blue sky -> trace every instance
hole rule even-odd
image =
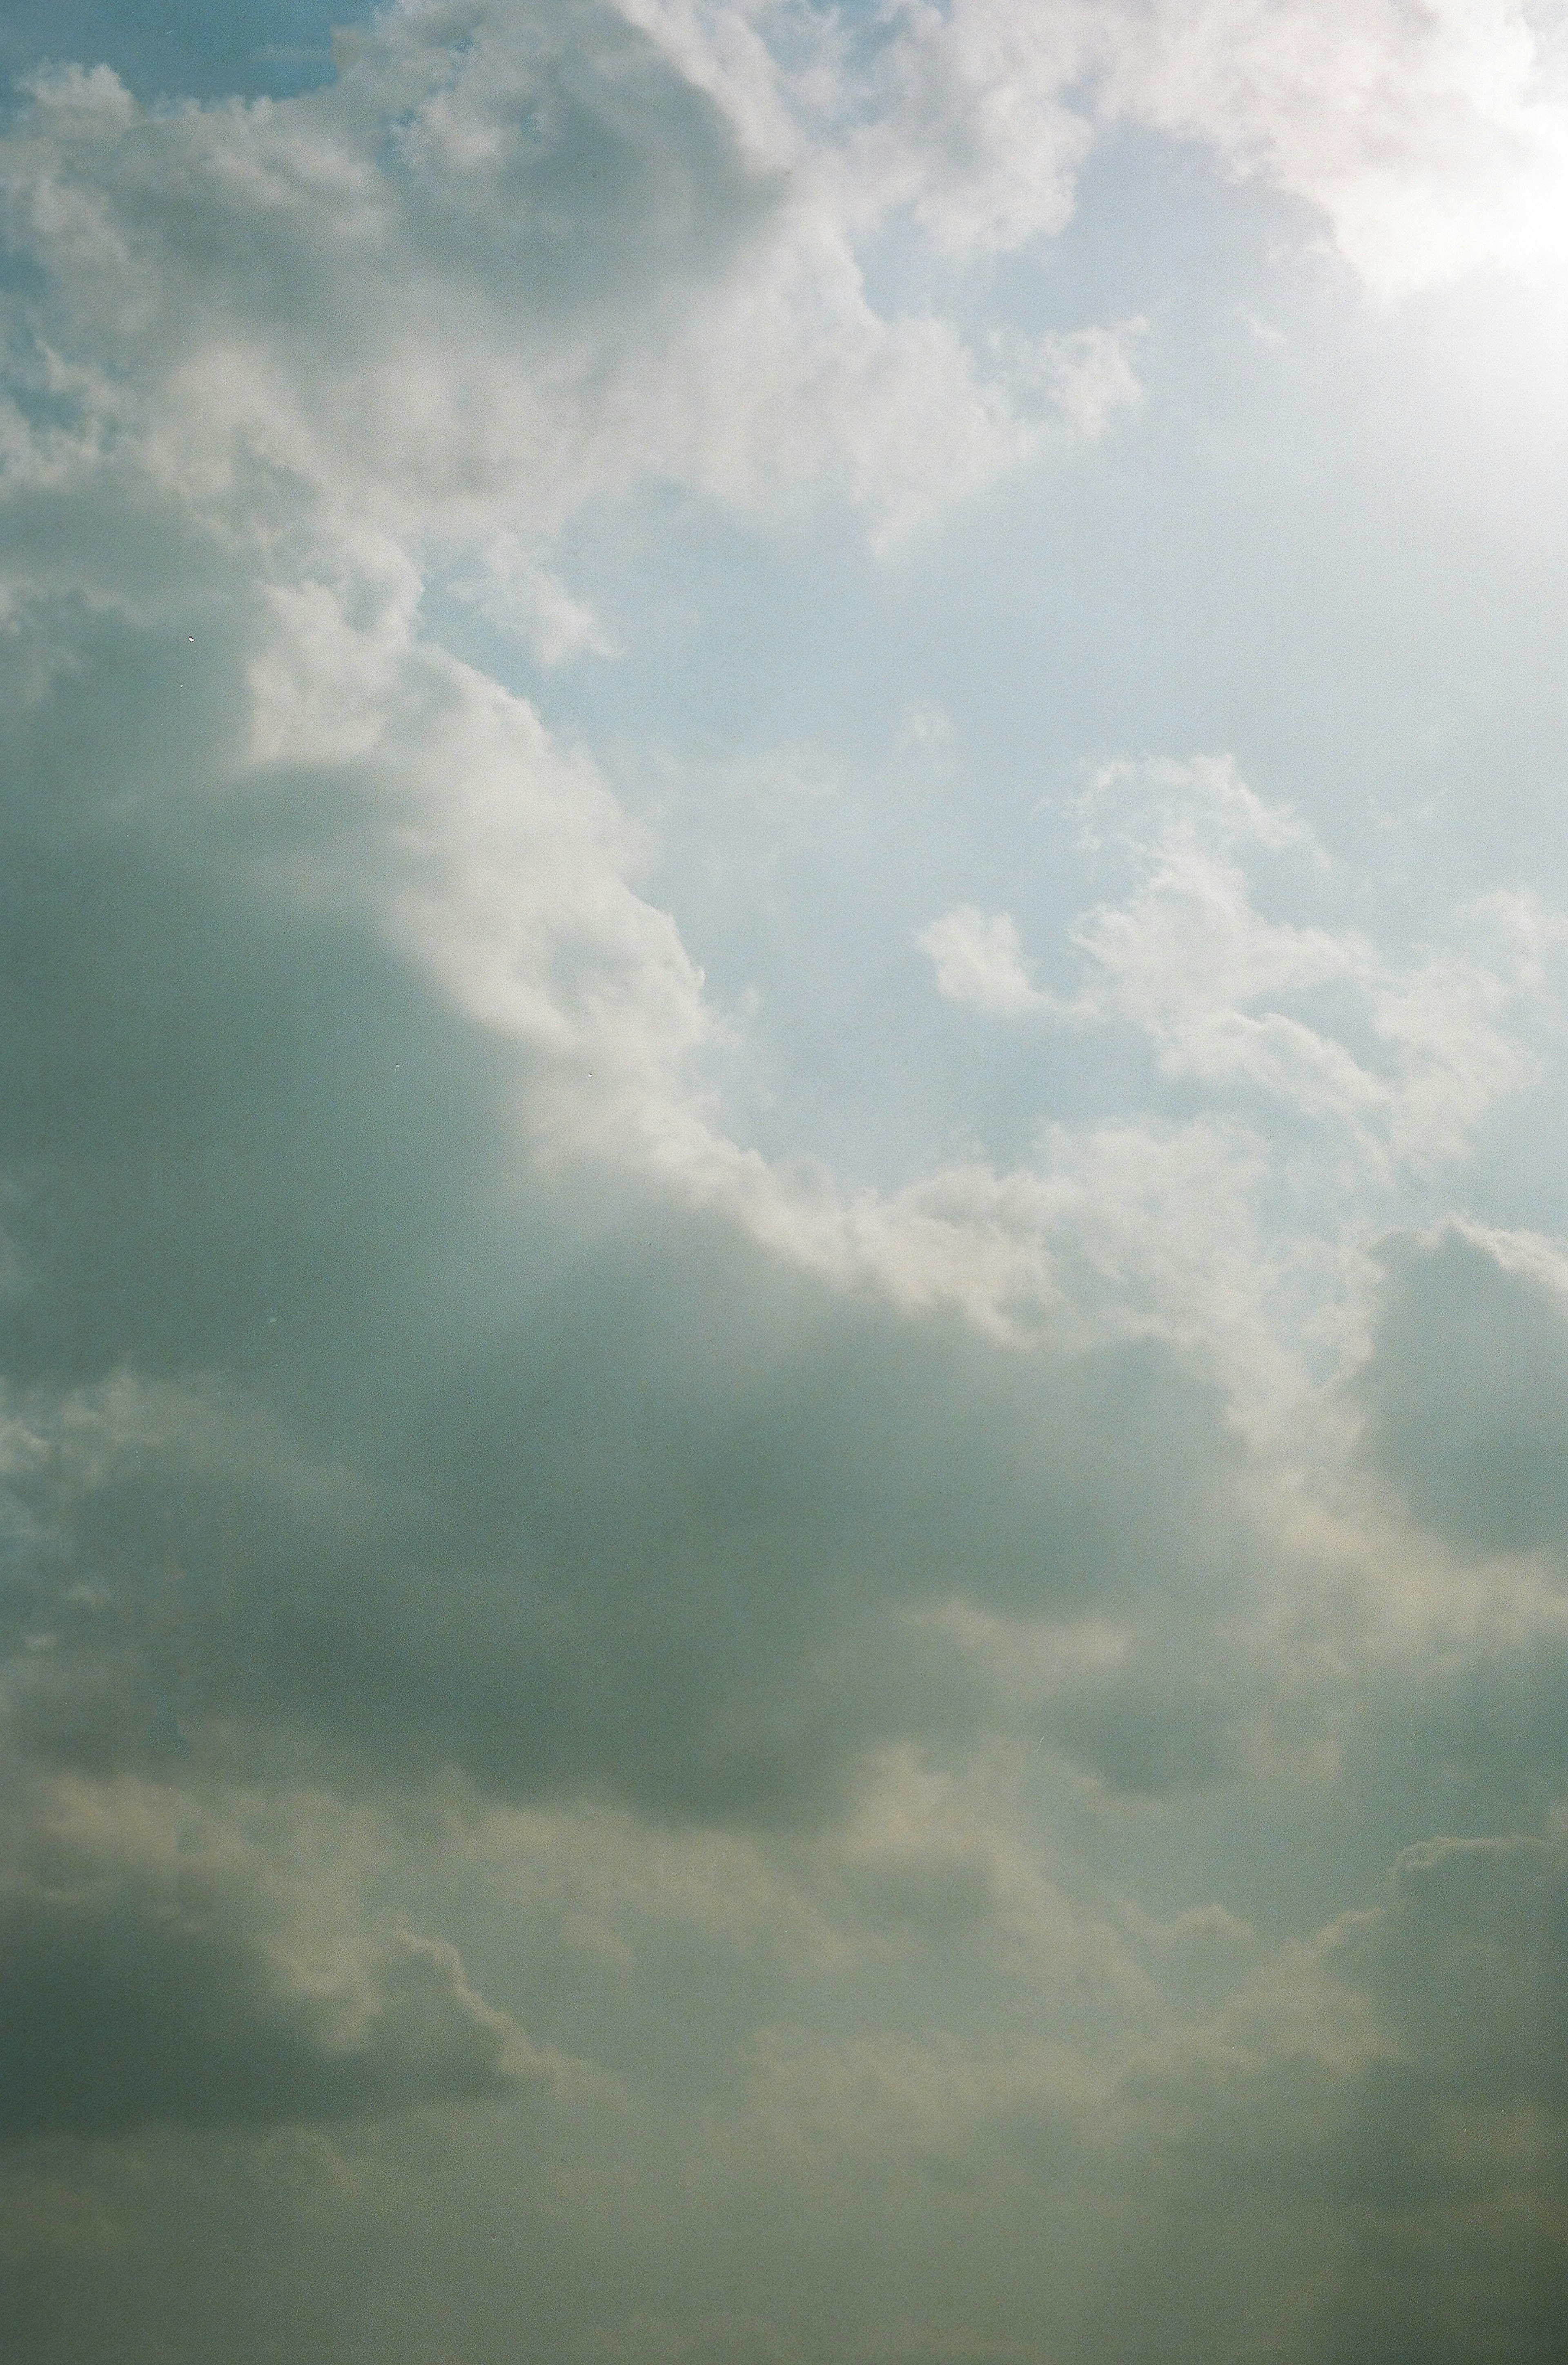
[[[380,9],[11,10],[0,143],[0,2247],[28,2359],[121,2365],[1547,2365],[1562,2352],[1568,2023],[1568,1227],[1562,1212],[1568,30],[1556,6],[1380,0],[970,0],[840,11],[767,0],[392,0]]]
[[[12,78],[32,71],[39,61],[106,62],[140,99],[284,96],[331,79],[331,31],[365,17],[364,6],[320,7],[311,0],[232,0],[219,11],[199,6],[122,6],[106,0],[16,0],[0,32],[0,57]]]

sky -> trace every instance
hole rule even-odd
[[[1551,2365],[1568,2350],[1568,9],[1540,0],[250,0],[226,8],[11,0],[0,42],[0,2356],[25,2365]]]

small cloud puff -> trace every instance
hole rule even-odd
[[[948,1001],[988,1014],[1011,1016],[1049,1006],[1048,999],[1034,986],[1024,958],[1014,921],[1006,913],[988,917],[973,905],[964,904],[929,925],[914,940],[932,960],[938,992]]]

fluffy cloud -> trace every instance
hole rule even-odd
[[[1198,138],[1323,207],[1353,260],[1385,281],[1424,277],[1508,244],[1510,211],[1550,212],[1536,185],[1556,118],[1532,94],[1531,39],[1513,10],[1379,12],[1352,32],[1298,7],[1018,11],[989,0],[897,15],[860,73],[855,43],[794,63],[784,18],[666,9],[445,7],[408,0],[342,39],[338,81],[290,102],[142,109],[104,67],[39,77],[0,163],[7,242],[45,277],[8,304],[21,334],[6,423],[13,493],[149,474],[209,516],[265,519],[274,559],[310,523],[360,544],[367,526],[487,545],[509,531],[537,549],[584,499],[654,473],[762,508],[830,483],[889,529],[1016,461],[1052,416],[1092,434],[1137,395],[1124,332],[1103,325],[1014,342],[989,375],[941,316],[883,317],[867,299],[857,250],[891,207],[904,207],[938,246],[1007,245],[1061,227],[1078,168],[1102,123],[1126,118]]]
[[[764,509],[825,480],[890,525],[1021,456],[1054,404],[1092,424],[1119,398],[1100,350],[1047,342],[1016,387],[984,380],[946,320],[883,318],[868,305],[845,223],[810,185],[792,182],[793,135],[759,139],[737,97],[694,77],[670,46],[613,7],[450,9],[409,2],[345,40],[339,80],[289,103],[145,111],[102,66],[39,77],[0,165],[7,240],[45,275],[40,294],[11,307],[36,342],[31,369],[8,421],[15,475],[57,485],[135,463],[201,513],[254,523],[270,513],[297,547],[301,525],[361,544],[368,528],[491,544],[498,530],[545,539],[584,499],[654,473]]]
[[[1555,249],[1565,157],[1560,88],[1551,50],[1514,0],[1440,0],[1411,9],[1385,0],[1349,16],[1305,0],[1126,0],[1126,5],[1025,7],[1012,0],[958,0],[949,8],[913,5],[895,13],[901,37],[872,52],[868,73],[878,99],[874,121],[858,134],[860,164],[882,203],[904,206],[940,245],[958,252],[1007,248],[1059,230],[1072,208],[1075,177],[1096,135],[1126,125],[1203,143],[1238,174],[1262,177],[1316,211],[1345,259],[1380,291],[1406,293],[1484,262],[1535,259]]]
[[[1524,9],[1510,0],[1436,0],[1412,9],[1386,0],[1350,17],[1296,0],[1226,0],[1196,12],[1175,6],[1137,10],[1108,75],[1108,105],[1148,125],[1210,143],[1241,173],[1259,173],[1322,210],[1342,253],[1376,288],[1394,293],[1425,286],[1479,263],[1535,257],[1552,247],[1565,163],[1560,92]]]
[[[938,991],[951,1001],[1006,1016],[1046,1005],[1046,1000],[1033,985],[1026,969],[1014,921],[1005,913],[989,919],[972,905],[962,905],[933,924],[917,937],[918,946],[932,958]]]
[[[1039,1014],[1062,1023],[1131,1026],[1149,1040],[1165,1072],[1221,1092],[1270,1094],[1310,1120],[1332,1122],[1374,1168],[1389,1157],[1427,1163],[1464,1154],[1490,1106],[1530,1080],[1532,1065],[1513,1014],[1540,998],[1541,923],[1526,900],[1499,897],[1467,917],[1496,939],[1490,961],[1455,951],[1398,964],[1358,931],[1269,920],[1256,907],[1242,859],[1246,850],[1291,851],[1321,864],[1322,849],[1291,813],[1266,805],[1222,762],[1106,773],[1089,801],[1096,846],[1107,800],[1133,792],[1118,841],[1136,866],[1137,883],[1125,902],[1099,904],[1075,923],[1071,936],[1087,975],[1075,995],[1050,994],[1033,985],[1014,919],[963,906],[933,924],[917,940],[933,960],[938,990],[949,999],[1000,1015]],[[1315,1001],[1346,1009],[1337,1027],[1296,1014]]]

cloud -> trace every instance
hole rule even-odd
[[[451,1946],[402,1933],[376,1945],[331,1928],[312,1934],[308,1922],[278,1912],[276,1863],[211,1828],[181,1837],[198,1814],[172,1795],[132,1784],[96,1793],[75,1785],[7,1803],[7,1862],[0,1882],[0,2022],[8,2035],[0,2077],[0,2140],[56,2134],[118,2135],[151,2124],[217,2127],[358,2119],[427,2102],[514,2095],[545,2077],[545,2068],[512,2023],[475,1995]]]
[[[1464,2359],[1501,2336],[1527,2355],[1551,2355],[1563,2330],[1560,2235],[1551,2227],[1562,2184],[1564,1986],[1562,1850],[1553,1840],[1506,1836],[1424,1842],[1401,1855],[1375,1907],[1347,1914],[1260,1967],[1234,2001],[1188,2041],[1182,2067],[1129,2077],[1130,2135],[1165,2146],[1200,2214],[1224,2205],[1277,2213],[1310,2208],[1326,2229],[1356,2223],[1367,2247],[1355,2260],[1338,2256],[1331,2230],[1303,2318],[1290,2330],[1302,2353],[1334,2340],[1374,2355],[1417,2329],[1424,2355]]]
[[[772,1826],[841,1813],[872,1753],[901,1735],[973,1732],[985,1712],[973,1673],[917,1617],[952,1597],[1021,1619],[1100,1606],[1129,1621],[1127,1659],[1051,1707],[1054,1742],[1120,1792],[1163,1795],[1232,1778],[1253,1676],[1225,1649],[1230,1700],[1169,1637],[1182,1617],[1205,1638],[1238,1592],[1266,1598],[1280,1569],[1271,1463],[1305,1398],[1254,1203],[1268,1163],[1257,1141],[1222,1126],[1116,1126],[1054,1140],[1038,1170],[954,1169],[880,1197],[772,1167],[728,1139],[700,1082],[714,1021],[674,925],[635,891],[642,845],[587,760],[560,749],[527,705],[417,638],[397,570],[356,616],[338,589],[270,587],[149,626],[59,597],[31,600],[8,646],[19,716],[4,891],[16,966],[6,1050],[12,1295],[0,1311],[13,1386],[17,1641],[54,1633],[53,1648],[17,1662],[14,1712],[26,1747],[82,1769],[172,1771],[183,1732],[224,1732],[244,1764],[265,1734],[399,1787],[450,1766],[513,1799],[608,1792],[655,1814]],[[1166,781],[1132,851],[1154,880],[1132,904],[1137,990],[1174,1041],[1204,1029],[1219,994],[1295,978],[1303,936],[1252,913],[1227,850],[1237,835],[1289,856],[1294,829],[1220,770]],[[160,1670],[155,1602],[170,1563],[182,1569],[184,1689]],[[1236,943],[1206,941],[1183,907],[1190,874],[1230,897]],[[100,710],[74,690],[86,667],[127,689]],[[171,760],[161,724],[177,701],[189,732]]]
[[[1406,294],[1484,263],[1528,263],[1555,250],[1568,146],[1550,44],[1511,0],[1406,9],[1389,0],[1347,14],[1307,0],[1225,0],[1197,10],[1183,0],[1026,7],[1013,0],[959,0],[950,8],[912,6],[896,12],[894,38],[871,50],[854,82],[872,119],[857,133],[856,162],[879,203],[905,208],[939,247],[958,253],[1007,249],[1058,232],[1072,211],[1077,177],[1093,146],[1114,128],[1130,126],[1200,143],[1234,174],[1265,180],[1315,209],[1344,259],[1379,292]]]
[[[957,1320],[846,1299],[823,1281],[766,1270],[742,1239],[705,1225],[680,1238],[664,1215],[658,1251],[598,1241],[592,1261],[490,1311],[486,1339],[426,1339],[417,1368],[398,1371],[398,1335],[363,1338],[360,1408],[341,1372],[331,1463],[253,1398],[128,1378],[23,1407],[12,1492],[37,1534],[16,1635],[52,1634],[51,1647],[15,1664],[13,1711],[29,1749],[104,1773],[120,1764],[168,1767],[182,1727],[274,1729],[353,1753],[398,1783],[451,1765],[516,1798],[605,1789],[658,1813],[762,1822],[817,1820],[841,1803],[864,1751],[901,1731],[960,1731],[974,1719],[970,1677],[904,1614],[958,1594],[1002,1608],[1226,1591],[1246,1546],[1226,1496],[1238,1456],[1214,1392],[1156,1341],[1130,1341],[1065,1358],[1001,1350]],[[285,1344],[264,1394],[325,1418]],[[170,1561],[184,1573],[162,1611]]]
[[[492,538],[477,563],[455,574],[445,587],[451,596],[472,607],[502,630],[518,633],[543,666],[555,667],[583,656],[614,656],[615,647],[597,616],[521,544],[516,535],[501,533]]]
[[[1146,395],[1134,365],[1133,354],[1148,332],[1148,323],[1139,316],[1113,327],[1098,326],[1041,339],[1027,359],[1050,392],[1056,410],[1065,424],[1085,441],[1095,442],[1105,433],[1118,414],[1138,409]]]
[[[877,101],[871,121],[858,130],[851,151],[858,174],[881,205],[904,207],[940,249],[955,253],[1006,249],[1060,230],[1072,214],[1078,172],[1094,139],[1093,119],[1073,98],[1097,60],[1096,28],[1091,11],[1073,5],[1038,12],[963,0],[957,7],[906,6],[894,13],[895,39],[872,52],[868,66]]]
[[[763,510],[832,486],[888,531],[1021,458],[1038,441],[1042,390],[982,374],[946,319],[881,317],[868,301],[846,226],[808,171],[794,178],[795,137],[757,132],[740,92],[694,73],[667,27],[583,0],[564,13],[491,4],[463,16],[407,0],[345,39],[337,83],[286,102],[143,110],[105,66],[38,74],[0,162],[6,234],[42,278],[9,306],[44,375],[63,373],[73,387],[71,425],[11,422],[20,473],[144,475],[207,516],[255,524],[281,497],[319,533],[362,544],[367,529],[493,545],[498,532],[543,544],[583,502],[653,474]],[[1050,364],[1043,408],[1094,422],[1125,394],[1113,353],[1091,339]]]
[[[350,582],[272,583],[204,539],[165,615],[132,620],[86,550],[67,559],[91,588],[33,588],[2,651],[18,723],[1,829],[11,978],[3,1141],[16,1285],[0,1313],[13,1396],[18,1638],[58,1637],[16,1667],[17,1732],[57,1763],[168,1772],[186,1728],[276,1732],[406,1784],[450,1765],[516,1798],[599,1788],[674,1817],[812,1821],[843,1802],[867,1751],[912,1728],[957,1731],[976,1715],[970,1675],[906,1625],[904,1613],[956,1593],[1002,1608],[1230,1585],[1248,1550],[1231,1499],[1240,1462],[1190,1290],[1151,1272],[1142,1189],[959,1172],[879,1200],[774,1169],[727,1138],[702,1082],[716,1023],[674,924],[636,891],[644,845],[588,760],[557,745],[529,705],[419,637],[405,565]],[[182,1575],[183,1692],[149,1629],[171,1563]]]
[[[1016,926],[1009,914],[987,917],[972,905],[960,905],[920,934],[915,942],[932,959],[938,992],[950,1001],[984,1012],[1009,1016],[1048,1005],[1047,1000],[1031,982],[1022,952]]]
[[[1556,1841],[1507,1836],[1427,1841],[1401,1855],[1375,1902],[1282,1947],[1259,1949],[1251,1933],[1212,1907],[1140,1932],[1153,2028],[1133,2044],[1053,2043],[1023,2024],[997,2041],[962,2030],[811,2034],[781,2025],[756,2041],[722,2153],[725,2173],[747,2190],[787,2182],[815,2219],[860,2227],[875,2208],[938,2244],[916,2306],[923,2325],[1018,2337],[1048,2307],[1058,2354],[1152,2359],[1176,2341],[1198,2350],[1241,2320],[1259,2350],[1303,2359],[1320,2354],[1419,2355],[1451,2365],[1502,2339],[1529,2358],[1551,2356],[1562,2330],[1561,2234],[1564,1867]],[[1224,1994],[1208,2009],[1170,1979],[1175,1957],[1204,1951]]]
[[[1109,112],[1209,144],[1238,172],[1261,175],[1322,211],[1342,254],[1374,288],[1393,294],[1428,286],[1484,262],[1525,260],[1551,247],[1566,160],[1561,97],[1524,8],[1498,0],[1476,7],[1444,0],[1413,11],[1385,0],[1351,16],[1303,0],[1226,0],[1196,13],[1175,1],[1132,16],[1109,63],[1103,101]]]
[[[1568,1270],[1555,1243],[1450,1223],[1429,1235],[1403,1235],[1389,1241],[1382,1253],[1385,1277],[1368,1357],[1354,1381],[1370,1458],[1399,1484],[1416,1518],[1464,1552],[1568,1552]]]
[[[1511,16],[1371,10],[1357,28],[1294,7],[896,9],[866,25],[780,11],[402,4],[344,43],[335,84],[283,104],[146,106],[90,66],[36,77],[0,140],[6,235],[0,826],[0,1674],[9,1846],[0,1881],[0,2124],[13,2138],[175,2131],[147,2173],[171,2211],[205,2130],[364,2121],[549,2085],[577,2040],[631,2062],[615,2131],[575,2129],[528,2191],[575,2297],[465,2315],[420,2294],[385,2353],[518,2341],[575,2361],[678,2289],[710,2291],[717,2350],[1029,2357],[1046,2323],[1061,2359],[1394,2353],[1399,2315],[1345,2264],[1377,2244],[1434,2359],[1529,2330],[1507,2242],[1559,2196],[1561,1982],[1561,1261],[1556,1244],[1462,1224],[1366,1247],[1530,1074],[1554,925],[1522,898],[1458,916],[1439,950],[1373,940],[1307,825],[1219,760],[1111,768],[1083,806],[1088,907],[1059,946],[964,902],[918,937],[947,1000],[1110,1048],[1131,1106],[1073,1120],[1048,1102],[1028,1159],[1002,1171],[977,1149],[876,1189],[743,1141],[723,1090],[748,1053],[656,887],[658,849],[565,724],[436,642],[432,588],[523,634],[542,666],[610,652],[562,555],[564,526],[661,485],[764,521],[841,502],[875,544],[1138,404],[1137,321],[985,338],[977,263],[1060,230],[1086,158],[1120,126],[1182,138],[1310,204],[1373,286],[1409,288],[1480,254],[1551,146]],[[426,2208],[416,2133],[364,2135],[408,2278],[465,2248],[523,2180],[515,2131],[441,2130],[462,2220]],[[362,2289],[334,2201],[318,2199],[321,2287]],[[298,1836],[312,1813],[375,1824],[379,1862]],[[873,297],[907,237],[933,297],[907,311]],[[1407,1855],[1374,1905],[1340,1910],[1413,1833],[1458,1832]],[[230,2202],[196,2196],[185,2258]]]
[[[1506,7],[1413,19],[1390,6],[1350,30],[1310,8],[1249,0],[1195,17],[1185,7],[1019,9],[1002,0],[897,11],[875,43],[774,17],[589,5],[548,13],[495,0],[463,16],[407,0],[342,39],[337,81],[286,101],[144,109],[102,65],[36,75],[1,167],[8,241],[46,275],[27,299],[10,298],[54,400],[10,424],[25,473],[126,463],[133,453],[202,508],[230,515],[289,484],[315,505],[317,531],[440,533],[455,546],[509,532],[540,547],[584,500],[654,474],[764,511],[829,487],[890,534],[1033,453],[1053,420],[1089,438],[1139,397],[1128,349],[1141,324],[1090,323],[979,353],[940,315],[883,316],[868,299],[861,259],[890,211],[906,213],[940,252],[1009,247],[1060,230],[1090,150],[1124,120],[1193,138],[1326,211],[1345,252],[1379,285],[1409,286],[1529,243],[1531,223],[1550,222],[1563,138],[1522,19]],[[524,628],[540,603],[532,565],[511,592]]]
[[[1136,882],[1124,902],[1096,904],[1070,930],[1085,977],[1075,995],[1051,994],[1034,986],[1014,921],[961,905],[916,939],[932,958],[945,997],[1000,1015],[1032,1014],[1073,1025],[1129,1026],[1148,1039],[1164,1073],[1228,1095],[1265,1094],[1313,1122],[1339,1127],[1372,1170],[1399,1160],[1423,1165],[1464,1155],[1488,1109],[1531,1081],[1535,1064],[1518,1021],[1543,998],[1549,925],[1503,902],[1463,915],[1477,935],[1494,934],[1488,960],[1462,950],[1431,952],[1402,965],[1358,931],[1269,919],[1257,908],[1243,857],[1249,849],[1323,865],[1322,848],[1290,812],[1264,804],[1224,760],[1109,768],[1086,801],[1089,846],[1099,852],[1107,810],[1123,812],[1109,845],[1131,862]],[[1313,1003],[1332,1014],[1312,1023]]]
[[[1568,1862],[1553,1839],[1525,1836],[1427,1842],[1406,1852],[1393,1870],[1390,1902],[1366,1920],[1348,1919],[1327,1943],[1330,1958],[1375,1998],[1398,2050],[1444,2095],[1483,2115],[1525,2104],[1559,2120],[1568,2114]]]

